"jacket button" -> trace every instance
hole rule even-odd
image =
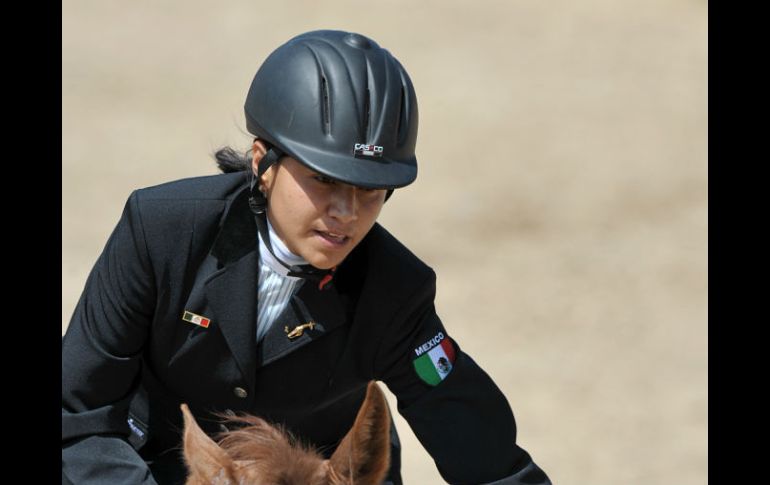
[[[240,398],[246,398],[248,394],[246,390],[240,387],[235,387],[233,391],[236,396]]]

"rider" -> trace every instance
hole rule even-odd
[[[62,478],[73,483],[184,483],[186,471],[179,451],[181,424],[180,404],[185,402],[206,433],[221,431],[213,413],[251,413],[279,423],[329,456],[351,426],[371,380],[382,380],[398,398],[398,409],[434,460],[441,475],[450,483],[551,484],[545,474],[516,442],[516,427],[509,403],[493,381],[450,336],[434,309],[435,273],[375,221],[388,196],[416,179],[417,100],[411,80],[399,62],[376,42],[359,34],[325,30],[300,34],[275,50],[256,72],[245,102],[246,126],[255,137],[247,160],[226,149],[217,152],[218,163],[224,174],[186,179],[135,191],[90,275],[62,342]],[[389,483],[400,484],[400,445],[393,431]]]

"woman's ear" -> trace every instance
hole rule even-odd
[[[262,140],[255,139],[252,146],[252,151],[253,155],[252,162],[252,171],[255,176],[258,174],[258,168],[260,160],[264,157],[267,152],[267,147]],[[270,187],[273,169],[272,165],[262,176],[258,188],[261,192],[266,193],[267,187]]]
[[[255,175],[258,173],[258,167],[259,161],[263,158],[267,151],[267,148],[263,141],[259,139],[255,139],[252,146],[252,151],[253,155],[252,160],[252,170]]]

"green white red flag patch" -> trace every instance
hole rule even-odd
[[[413,361],[413,365],[418,376],[425,382],[430,385],[434,386],[440,383],[450,372],[455,360],[455,350],[451,339],[442,332],[438,332],[435,336],[415,349],[416,358]]]
[[[183,320],[200,326],[207,329],[210,323],[210,319],[193,313],[189,311],[184,311],[182,318]]]

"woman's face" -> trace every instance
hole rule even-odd
[[[384,203],[386,191],[361,188],[332,180],[306,167],[293,158],[283,157],[280,162],[270,167],[262,177],[260,186],[268,199],[267,215],[273,228],[290,251],[302,257],[317,269],[329,269],[339,265],[368,232],[374,224]],[[257,140],[254,144],[254,156],[252,168],[256,172],[257,163],[265,153],[265,146]]]

